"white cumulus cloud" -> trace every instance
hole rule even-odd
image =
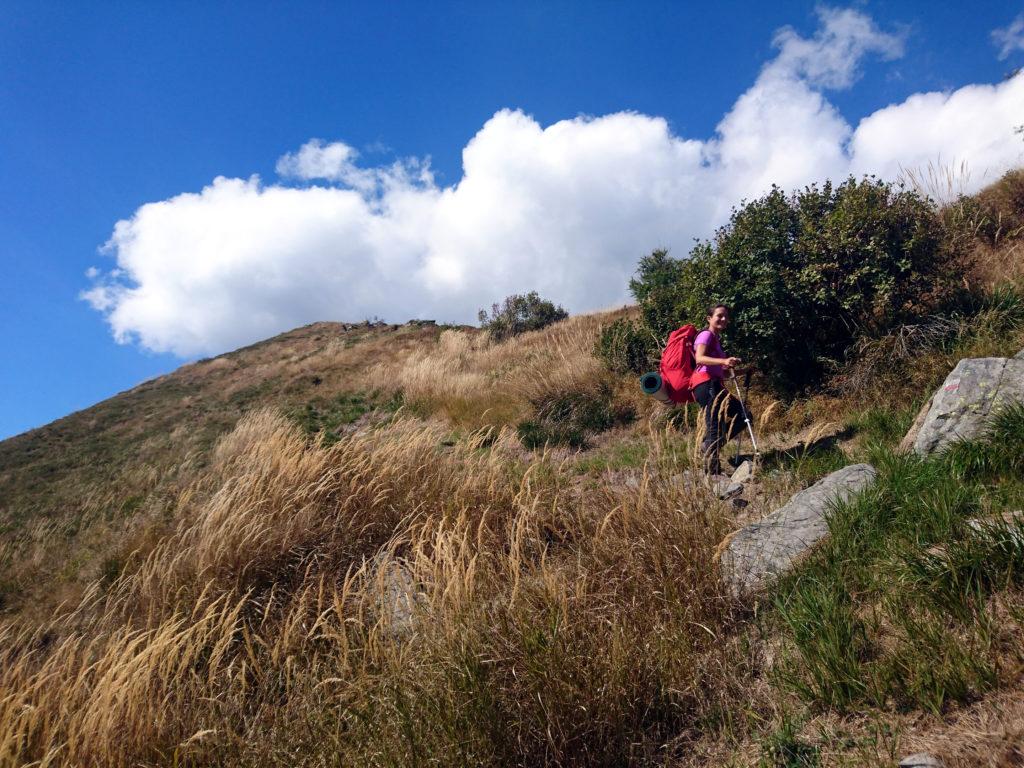
[[[767,66],[762,76],[770,73],[784,77],[801,76],[811,85],[833,88],[845,88],[851,86],[858,76],[858,67],[865,53],[877,53],[886,61],[903,56],[903,36],[881,31],[868,16],[851,9],[835,9],[824,7],[818,9],[820,27],[811,39],[802,38],[791,27],[785,27],[776,32],[774,42],[780,51],[776,59]]]
[[[471,322],[477,309],[512,293],[533,290],[578,312],[628,301],[627,284],[640,256],[662,245],[683,256],[696,238],[709,236],[739,200],[763,193],[774,183],[788,189],[817,180],[871,172],[893,179],[905,168],[933,162],[968,163],[976,186],[1024,160],[1024,144],[1013,134],[1024,100],[1024,75],[996,85],[973,85],[951,92],[917,94],[850,125],[826,97],[825,90],[852,86],[866,55],[892,59],[902,54],[901,37],[879,30],[870,18],[858,11],[822,9],[818,32],[806,39],[787,27],[774,36],[777,53],[706,139],[678,136],[664,118],[628,112],[564,120],[545,127],[520,110],[501,110],[485,123],[463,150],[463,176],[455,185],[437,185],[427,161],[404,159],[388,165],[359,166],[357,151],[344,143],[313,140],[278,161],[279,182],[219,177],[204,189],[141,206],[130,219],[118,222],[104,249],[117,260],[115,269],[97,276],[83,297],[105,315],[117,340],[186,356],[223,351],[314,320],[382,317],[399,322],[415,317]]]
[[[1024,50],[1024,12],[1015,18],[1007,27],[994,29],[991,34],[993,42],[999,47],[998,59],[1004,60],[1016,51]]]
[[[319,179],[337,181],[343,181],[354,172],[359,172],[354,163],[358,154],[355,149],[341,142],[326,143],[320,139],[312,139],[300,148],[298,152],[285,154],[277,161],[276,170],[280,176],[308,180]]]
[[[278,159],[274,170],[283,178],[305,181],[320,180],[339,183],[367,194],[417,183],[430,184],[433,180],[428,162],[413,158],[399,160],[388,166],[361,168],[356,165],[358,151],[343,142],[326,143],[320,139],[311,139],[296,152],[286,154]]]
[[[1014,133],[1014,127],[1024,119],[1024,76],[1019,75],[998,85],[969,85],[954,91],[915,94],[903,102],[877,111],[861,120],[850,142],[851,171],[856,174],[872,173],[888,178],[898,177],[901,168],[919,169],[931,163],[948,167],[966,164],[970,177],[964,191],[972,191],[995,180],[1005,169],[1024,163],[1024,143]]]

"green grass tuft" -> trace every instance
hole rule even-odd
[[[926,458],[896,453],[875,444],[872,457],[879,474],[874,486],[843,504],[836,505],[829,516],[830,539],[803,567],[782,582],[774,598],[774,618],[784,646],[774,670],[775,683],[813,706],[850,711],[869,706],[941,712],[953,702],[966,702],[1001,684],[1000,619],[990,603],[994,594],[1024,585],[1024,520],[997,516],[1020,498],[1024,408],[1013,404],[994,416],[984,437],[956,444],[942,455]],[[888,428],[882,419],[876,433]]]
[[[816,768],[821,765],[820,750],[814,745],[801,738],[798,733],[798,723],[788,715],[784,715],[778,728],[767,736],[761,743],[761,758],[759,762],[760,768]]]

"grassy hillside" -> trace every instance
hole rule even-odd
[[[325,430],[329,435],[372,412],[394,410],[399,403],[380,393],[366,373],[371,366],[391,355],[406,355],[424,344],[435,344],[442,330],[433,324],[383,325],[318,323],[224,355],[185,366],[82,411],[0,443],[0,614],[26,610],[45,615],[59,599],[77,600],[83,586],[101,574],[103,563],[130,527],[165,518],[171,501],[203,471],[216,440],[234,428],[241,415],[259,407],[274,406],[302,421],[307,430]]]
[[[1009,513],[1024,507],[1024,412],[1008,411],[989,435],[931,460],[909,457],[895,450],[919,406],[961,356],[1015,354],[1024,344],[1018,237],[1003,230],[976,234],[978,300],[968,309],[869,340],[815,394],[781,403],[757,385],[751,395],[764,448],[759,477],[736,507],[691,480],[700,433],[694,409],[671,411],[640,395],[635,380],[608,372],[592,354],[602,327],[636,309],[582,316],[497,344],[473,328],[317,324],[175,372],[0,446],[0,765],[738,765],[793,766],[889,764],[918,748],[940,752],[950,765],[1019,765],[1024,696],[1024,525]],[[720,581],[716,557],[724,538],[834,468],[863,459],[880,469],[875,487],[832,512],[830,541],[779,586],[755,601],[738,601]]]

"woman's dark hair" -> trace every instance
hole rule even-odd
[[[706,317],[712,317],[716,309],[721,308],[725,309],[727,313],[731,316],[731,309],[727,304],[720,303],[709,305],[707,310]]]

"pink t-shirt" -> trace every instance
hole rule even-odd
[[[697,346],[701,344],[706,345],[705,351],[705,355],[710,357],[723,358],[725,357],[720,341],[716,334],[706,329],[698,333],[694,341],[694,354],[696,355]],[[695,369],[695,373],[705,373],[714,378],[719,379],[724,379],[723,365],[697,365]]]

